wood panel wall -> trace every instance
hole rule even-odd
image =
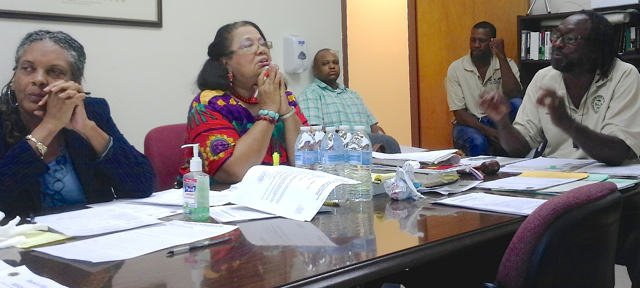
[[[482,21],[488,21],[495,25],[497,30],[497,36],[505,39],[505,50],[508,57],[518,62],[517,51],[517,15],[525,15],[529,4],[529,0],[430,0],[426,1],[410,0],[408,8],[415,7],[415,14],[409,13],[410,38],[415,37],[416,54],[411,57],[417,64],[417,76],[410,79],[417,79],[419,83],[410,83],[417,87],[418,99],[411,104],[419,106],[419,114],[412,113],[412,118],[419,117],[419,147],[431,149],[444,149],[453,147],[451,132],[453,115],[449,110],[446,98],[446,91],[444,83],[449,65],[469,52],[469,41],[471,28],[476,23]],[[411,32],[411,21],[415,21],[415,34]]]

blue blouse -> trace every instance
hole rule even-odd
[[[61,155],[51,162],[47,163],[49,169],[42,177],[42,201],[43,207],[49,208],[74,205],[79,204],[86,204],[87,200],[80,182],[76,174],[67,150],[63,148],[61,151]]]

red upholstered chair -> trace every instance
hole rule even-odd
[[[614,266],[616,243],[623,200],[614,183],[602,182],[573,189],[549,200],[537,208],[521,225],[512,239],[500,263],[495,284],[484,284],[488,287],[504,287],[509,288],[532,287],[614,287]]]
[[[155,191],[160,191],[172,188],[179,174],[179,169],[182,165],[184,161],[181,147],[185,142],[187,128],[186,124],[175,124],[157,127],[148,132],[144,141],[144,154],[147,155],[155,171],[157,181]]]

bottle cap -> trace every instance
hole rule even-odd
[[[322,130],[322,126],[320,125],[313,125],[315,126],[311,126],[313,130],[317,131]]]
[[[193,157],[190,161],[190,171],[193,172],[202,171],[202,161],[199,156],[198,150],[199,144],[187,144],[180,146],[183,148],[189,147],[189,146],[193,148]]]
[[[307,126],[302,126],[301,125],[300,130],[306,132],[310,131],[311,127]]]
[[[335,130],[335,127],[326,127],[326,129],[325,129],[327,133],[335,132],[336,128]]]
[[[365,129],[365,127],[363,126],[355,126],[354,129],[356,131],[364,131]]]

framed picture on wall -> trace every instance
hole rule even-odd
[[[73,22],[104,24],[136,26],[157,27],[162,27],[162,0],[0,0],[0,17],[5,18],[13,18],[37,20]]]

